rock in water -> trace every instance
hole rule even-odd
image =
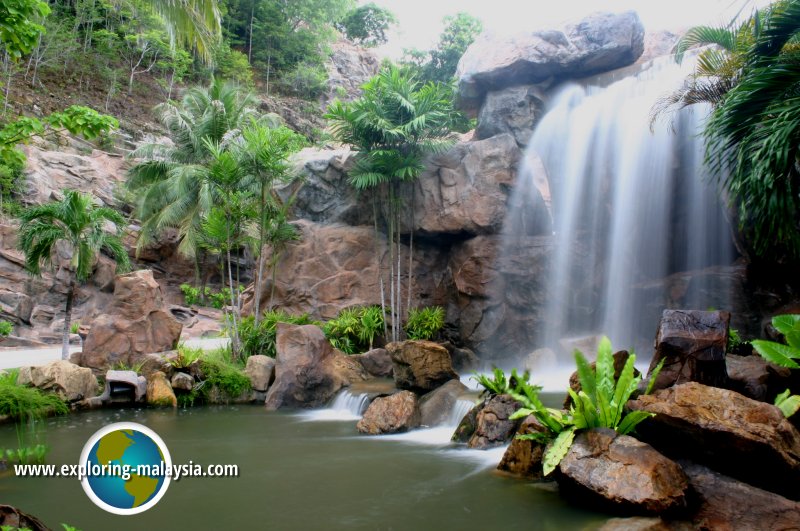
[[[725,358],[730,320],[730,313],[723,311],[708,312],[684,310],[664,310],[656,338],[656,350],[652,359],[648,375],[652,373],[660,361],[664,359],[664,365],[654,385],[654,389],[663,389],[674,385],[692,381],[716,387],[728,387],[728,380]]]
[[[104,371],[117,362],[132,366],[147,354],[171,350],[176,348],[183,327],[173,316],[163,298],[162,291],[150,270],[141,270],[125,275],[118,276],[115,281],[114,300],[107,312],[95,319],[85,341],[81,360],[83,365],[99,371]]]
[[[269,385],[274,377],[275,367],[276,363],[274,359],[264,355],[255,355],[248,357],[244,373],[250,378],[252,389],[263,392],[268,390]]]
[[[683,468],[689,479],[692,488],[699,498],[700,504],[699,510],[693,515],[693,523],[700,529],[784,530],[800,528],[800,503],[785,498],[724,476],[697,464],[684,464]]]
[[[25,529],[31,531],[51,531],[48,527],[37,518],[23,512],[16,508],[9,505],[0,505],[0,527],[11,529]]]
[[[319,327],[312,325],[293,325],[285,323],[279,323],[277,328],[275,378],[267,393],[265,404],[268,410],[275,410],[281,408],[308,408],[319,407],[325,404],[345,385],[349,385],[348,381],[344,379],[335,363],[333,348]]]
[[[521,435],[539,432],[544,433],[547,429],[531,414],[524,419],[516,433],[497,468],[513,475],[531,479],[541,479],[543,475],[542,462],[545,447],[545,443],[532,440],[524,440],[516,438],[516,435]]]
[[[21,368],[18,377],[18,384],[23,385],[31,385],[45,391],[52,391],[64,400],[71,402],[96,396],[98,392],[98,381],[90,369],[77,366],[66,360],[57,360],[42,366],[25,367]]]
[[[449,352],[443,347],[431,341],[408,340],[403,342],[389,343],[386,348],[392,358],[394,379],[398,388],[420,392],[428,392],[451,380],[460,378],[453,369]]]
[[[187,392],[191,392],[194,386],[194,378],[190,375],[186,373],[182,372],[176,372],[171,379],[171,386],[174,390],[178,390]]]
[[[448,420],[453,409],[460,396],[469,389],[458,380],[451,380],[440,387],[421,397],[420,401],[421,423],[426,426],[436,426],[446,422]]]
[[[523,420],[509,420],[510,416],[522,406],[509,395],[496,395],[486,400],[476,416],[475,430],[468,442],[468,447],[478,449],[486,449],[504,444],[511,440]]]
[[[680,466],[667,458],[647,444],[625,435],[618,435],[615,431],[603,428],[590,430],[577,435],[569,451],[559,465],[559,486],[567,493],[594,505],[606,506],[621,510],[643,513],[656,514],[685,507],[688,481]]]
[[[706,386],[691,381],[650,395],[643,395],[627,403],[630,409],[652,412],[657,415],[636,427],[639,438],[671,456],[688,458],[711,467],[735,478],[794,499],[800,499],[800,435],[778,409],[770,404],[753,400],[733,391]]]
[[[420,426],[420,413],[417,396],[409,391],[401,391],[387,397],[376,398],[370,405],[357,425],[357,429],[361,433],[373,435],[403,432]]]
[[[160,372],[156,372],[149,376],[148,381],[146,397],[146,401],[150,405],[162,407],[177,407],[177,399],[171,386],[169,381],[164,373]]]
[[[369,374],[375,377],[392,377],[393,366],[389,352],[382,348],[376,348],[363,354],[351,356],[352,358],[359,362]]]

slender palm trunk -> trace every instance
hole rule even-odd
[[[237,315],[237,309],[235,299],[232,268],[231,251],[231,240],[230,221],[226,225],[226,252],[228,277],[230,292],[231,313],[232,323],[232,335],[231,340],[232,356],[234,360],[239,358],[239,329]],[[230,214],[228,214],[228,220],[230,220]]]
[[[412,193],[410,213],[409,230],[409,254],[407,280],[408,282],[407,291],[406,312],[406,316],[410,315],[411,306],[413,275],[412,273],[413,269],[413,246],[414,228],[415,194],[416,188],[414,183],[412,183]]]
[[[257,277],[254,292],[255,301],[254,302],[254,316],[255,326],[257,329],[260,319],[260,309],[261,293],[263,279],[264,269],[265,221],[266,201],[266,193],[265,184],[262,180],[261,187],[261,207],[259,233],[259,255]],[[274,269],[273,272],[273,282],[272,293],[274,293]],[[270,300],[270,307],[272,304],[272,294]]]
[[[67,288],[67,294],[65,312],[65,320],[62,339],[62,360],[69,360],[69,340],[71,325],[71,318],[74,295],[74,279],[71,274],[70,277]]]
[[[383,335],[384,339],[388,339],[388,333],[385,294],[383,278],[382,274],[383,256],[382,251],[380,247],[378,227],[377,200],[373,192],[373,211],[374,233],[376,256],[378,262],[377,273],[380,290],[380,296],[383,324]]]

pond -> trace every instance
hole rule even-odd
[[[55,530],[63,521],[84,531],[162,529],[368,529],[372,530],[471,529],[594,529],[606,521],[607,517],[568,506],[553,488],[499,475],[494,469],[502,454],[502,448],[481,453],[448,444],[448,429],[424,430],[391,437],[366,437],[356,435],[355,420],[319,420],[334,416],[303,413],[267,413],[262,406],[229,406],[181,410],[125,409],[86,412],[46,421],[44,437],[51,448],[48,464],[76,464],[84,442],[98,429],[113,422],[132,421],[146,425],[160,435],[169,449],[174,463],[238,464],[240,477],[218,478],[187,477],[173,482],[157,506],[136,516],[119,516],[103,512],[89,500],[75,478],[22,478],[6,475],[0,479],[0,503],[10,504],[38,517]],[[16,431],[12,425],[0,426],[0,447],[16,446]]]

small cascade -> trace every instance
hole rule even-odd
[[[466,414],[475,406],[475,402],[473,400],[463,399],[458,399],[454,405],[447,422],[445,425],[454,429],[458,426]]]
[[[370,395],[367,393],[360,393],[354,394],[348,389],[344,389],[337,394],[329,408],[310,411],[302,414],[304,419],[310,421],[347,421],[360,420],[370,401]]]

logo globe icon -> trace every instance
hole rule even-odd
[[[157,434],[147,427],[137,423],[123,422],[109,425],[97,431],[87,442],[82,451],[79,465],[85,466],[86,476],[81,481],[84,490],[90,499],[101,508],[114,514],[129,515],[141,513],[152,507],[159,501],[166,491],[170,482],[170,476],[168,472],[172,465],[171,458],[165,444]]]

